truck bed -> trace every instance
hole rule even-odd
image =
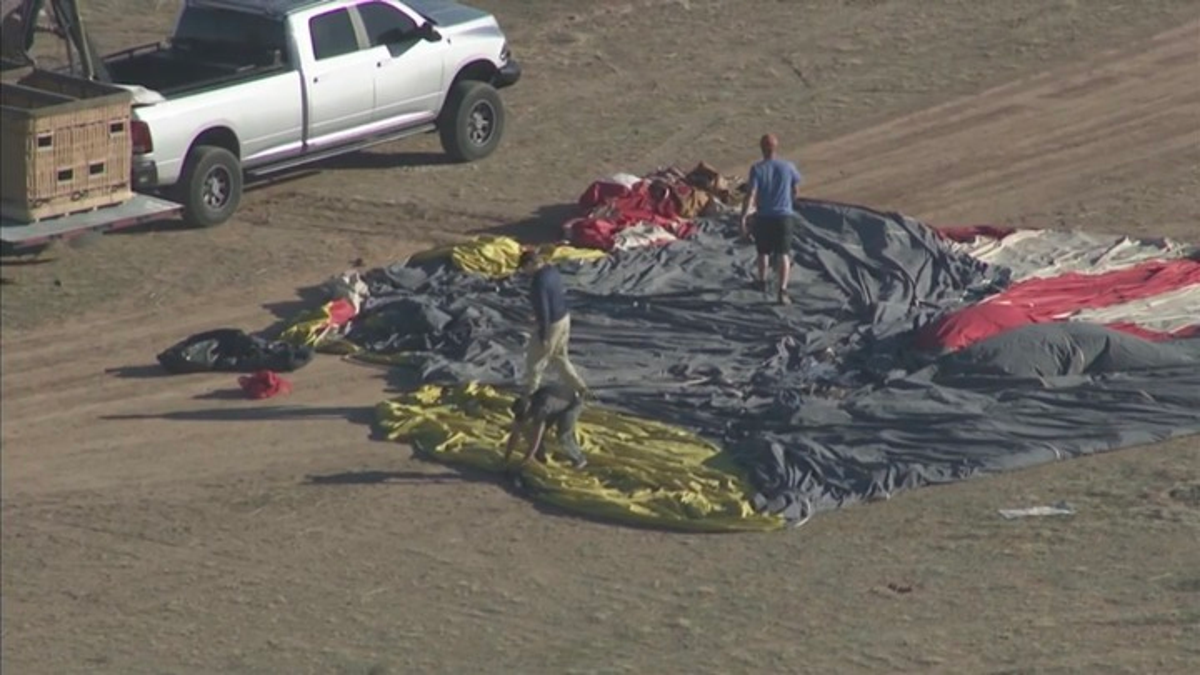
[[[151,45],[130,50],[107,57],[104,62],[114,83],[143,86],[169,98],[215,85],[255,78],[288,70],[288,65],[273,59],[271,54],[264,51],[256,54],[223,54],[220,60],[213,59],[175,47],[159,45]]]

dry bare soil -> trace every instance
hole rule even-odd
[[[432,137],[329,163],[322,172],[252,191],[235,221],[206,232],[167,225],[5,262],[2,306],[3,670],[6,674],[117,673],[721,672],[1200,673],[1200,450],[1194,438],[909,494],[819,517],[797,531],[759,536],[685,536],[639,531],[545,513],[496,485],[413,460],[406,447],[369,440],[370,406],[386,396],[380,372],[324,358],[296,374],[291,398],[255,404],[236,398],[232,376],[154,377],[153,354],[192,332],[225,326],[257,330],[295,309],[296,290],[341,271],[355,258],[382,265],[429,244],[484,230],[537,234],[554,223],[556,209],[601,173],[707,160],[730,172],[744,173],[759,133],[775,130],[808,177],[810,194],[907,212],[928,222],[1064,226],[1195,239],[1200,225],[1200,6],[1193,0],[885,0],[616,2],[491,0],[528,75],[509,93],[510,127],[502,152],[476,166],[442,164]],[[110,51],[156,39],[169,29],[176,2],[94,0],[86,6],[91,28]],[[1077,506],[1075,517],[1004,522],[996,510],[1061,500]]]

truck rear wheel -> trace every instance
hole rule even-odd
[[[502,102],[496,89],[482,81],[464,80],[455,84],[448,94],[448,98],[438,126],[443,149],[456,161],[467,162],[478,160],[490,155],[499,144],[504,130],[505,114]]]
[[[221,147],[200,145],[194,148],[189,154],[179,185],[177,198],[184,206],[183,218],[187,224],[200,227],[212,227],[223,223],[231,217],[239,205],[243,186],[243,175],[239,160],[233,153]]]

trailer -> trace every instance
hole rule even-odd
[[[5,250],[18,253],[38,248],[57,240],[65,240],[89,233],[104,233],[144,224],[178,217],[182,209],[180,204],[149,195],[137,193],[122,203],[85,212],[74,213],[33,222],[25,222],[17,219],[0,218],[0,236]]]

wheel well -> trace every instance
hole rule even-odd
[[[460,70],[456,76],[452,85],[462,81],[470,80],[493,83],[495,78],[498,73],[498,68],[492,63],[486,60],[477,60],[468,64]]]
[[[223,148],[229,151],[236,157],[240,157],[240,143],[235,133],[227,127],[216,127],[207,130],[200,134],[193,142],[189,151],[199,146],[204,145],[215,146]]]

